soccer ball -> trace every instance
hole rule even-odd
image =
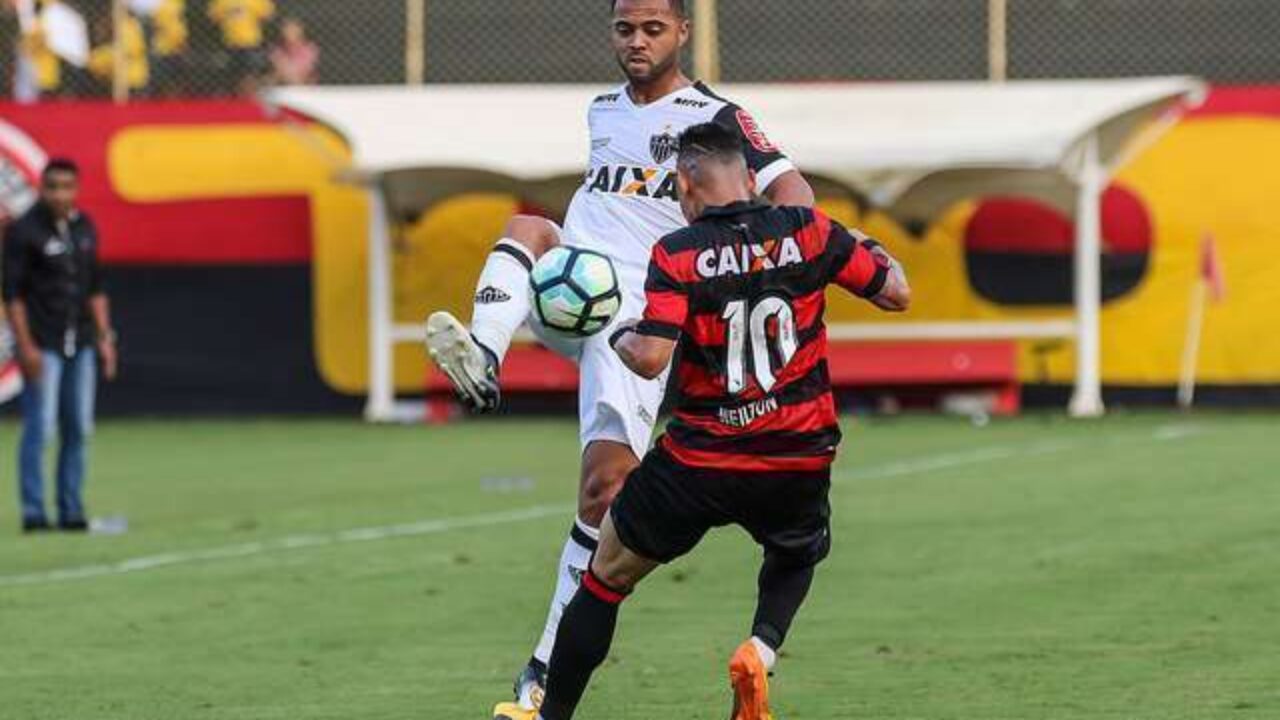
[[[542,256],[531,271],[530,280],[533,306],[542,325],[557,333],[572,337],[586,337],[598,333],[607,326],[621,308],[621,296],[615,269],[608,258],[596,252],[562,245],[552,249]]]

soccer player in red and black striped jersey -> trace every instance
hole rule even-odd
[[[834,283],[888,311],[905,311],[911,295],[900,265],[877,243],[849,231],[816,210],[754,203],[754,179],[744,159],[741,139],[718,124],[692,126],[680,138],[678,169],[682,209],[692,225],[665,237],[653,249],[646,289],[648,305],[642,321],[616,331],[611,342],[626,366],[643,377],[659,376],[680,348],[676,372],[680,397],[665,434],[625,483],[603,523],[599,547],[578,592],[564,613],[550,662],[547,693],[539,716],[545,720],[569,720],[594,670],[608,655],[620,603],[646,574],[692,550],[709,529],[739,524],[765,549],[752,636],[738,648],[730,663],[735,720],[766,720],[769,715],[767,678],[793,619],[809,589],[816,566],[830,550],[828,489],[840,432],[828,374],[824,314],[826,288]]]

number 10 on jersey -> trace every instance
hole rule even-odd
[[[746,388],[746,357],[750,351],[755,379],[764,392],[770,391],[776,382],[770,357],[775,353],[780,360],[779,369],[785,367],[794,356],[798,348],[794,315],[791,305],[781,297],[767,296],[750,308],[746,300],[736,300],[728,303],[722,316],[727,323],[727,346],[726,379],[728,392],[740,395]],[[771,337],[768,331],[770,319],[776,320],[775,331]]]

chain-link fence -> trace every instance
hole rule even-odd
[[[33,0],[0,0],[0,67],[17,97],[187,97],[244,95],[270,84],[368,84],[405,82],[406,0]]]
[[[609,0],[118,0],[0,0],[0,69],[17,97],[186,97],[244,95],[272,83],[370,84],[435,83],[615,82],[620,78],[608,45]],[[1013,79],[1192,74],[1217,82],[1280,82],[1280,55],[1273,48],[1280,31],[1280,0],[795,0],[767,3],[750,0],[685,0],[713,20],[715,43],[698,54],[728,82],[837,80],[972,80],[990,77],[994,61]]]
[[[1084,77],[1113,77],[1179,74],[1197,75],[1219,83],[1280,82],[1280,53],[1276,50],[1280,33],[1280,0],[1009,0],[1009,66],[1012,77],[1033,78]]]
[[[511,2],[500,0],[476,0],[445,2],[429,2],[427,11],[426,72],[428,80],[440,82],[613,82],[617,75],[609,44],[609,14],[607,0],[564,0]]]
[[[906,80],[979,79],[987,75],[987,0],[792,0],[788,2],[761,3],[754,0],[719,0],[719,29],[723,76],[728,81],[794,81],[848,79]]]

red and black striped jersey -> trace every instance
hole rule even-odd
[[[679,396],[674,415],[658,445],[677,460],[689,466],[742,471],[813,471],[826,469],[833,460],[840,433],[829,379],[824,318],[826,287],[833,283],[863,297],[875,296],[885,284],[889,266],[853,235],[818,210],[742,203],[708,209],[693,225],[662,238],[653,249],[646,286],[647,308],[636,332],[680,341],[676,372]]]

